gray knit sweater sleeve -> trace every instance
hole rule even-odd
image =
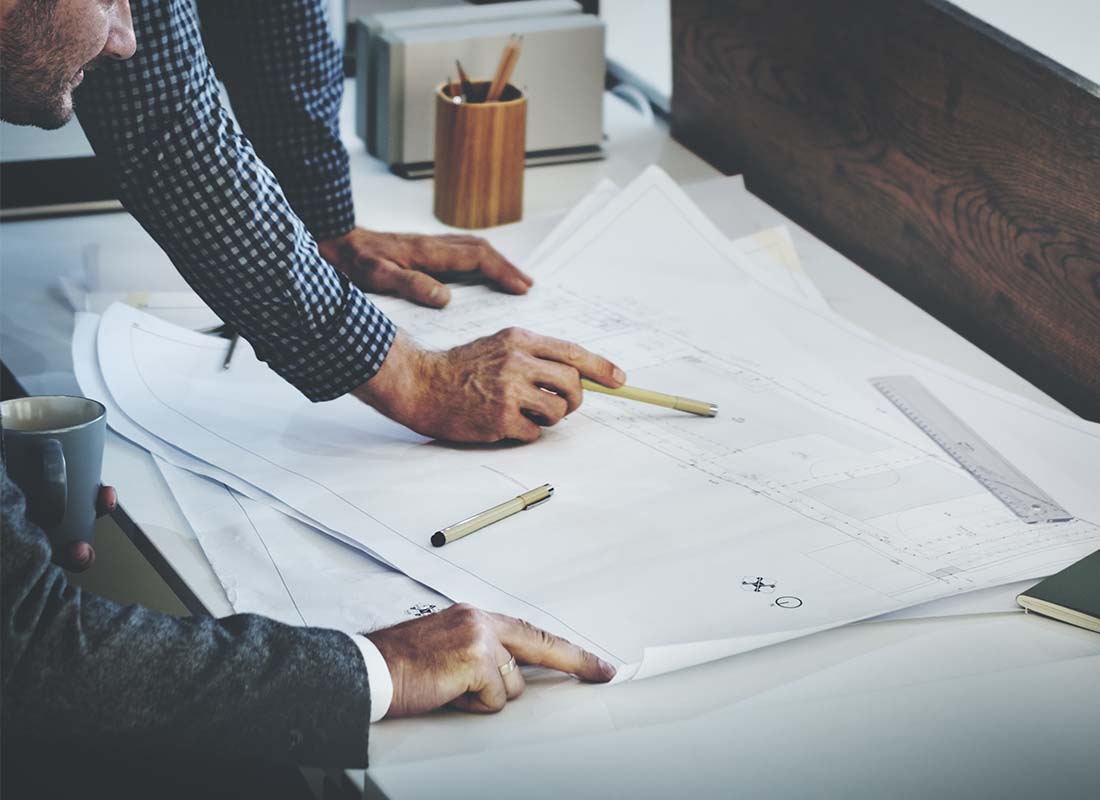
[[[0,593],[2,597],[2,735],[5,740],[93,743],[122,752],[264,759],[302,764],[345,767],[366,766],[370,708],[368,680],[361,654],[350,637],[338,631],[291,627],[256,615],[181,619],[135,606],[124,607],[85,592],[69,583],[63,571],[50,562],[50,547],[43,532],[25,519],[24,496],[4,471],[2,475],[2,541],[0,545]]]

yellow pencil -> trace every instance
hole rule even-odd
[[[718,409],[716,404],[666,394],[650,390],[628,386],[612,389],[583,378],[581,382],[584,389],[623,398],[669,408],[684,412],[706,417],[717,417]]]

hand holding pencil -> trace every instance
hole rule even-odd
[[[407,335],[399,331],[378,373],[353,392],[356,396],[390,418],[425,436],[459,442],[535,441],[540,437],[542,428],[554,425],[582,404],[582,377],[608,387],[619,387],[625,382],[625,375],[615,364],[575,344],[512,327],[487,337],[441,352],[421,350]]]

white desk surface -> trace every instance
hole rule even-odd
[[[721,795],[1028,796],[1055,791],[1064,797],[1096,797],[1100,779],[1100,636],[1031,615],[1010,613],[860,624],[643,682],[612,687],[566,686],[556,678],[534,680],[528,693],[494,718],[446,713],[382,723],[373,730],[367,796],[515,797]],[[71,315],[56,289],[57,276],[80,268],[83,246],[97,242],[149,252],[151,268],[166,269],[165,261],[131,217],[115,215],[5,223],[0,231],[3,284],[0,300],[0,355],[28,388],[71,385]],[[531,169],[526,175],[526,214],[566,209],[605,176],[623,185],[650,163],[659,164],[690,191],[726,232],[735,237],[784,220],[761,203],[727,204],[716,172],[670,139],[664,126],[643,123],[625,104],[607,99],[608,160],[602,162]],[[807,261],[806,269],[839,313],[887,338],[1005,388],[1053,404],[1046,396],[836,254]],[[224,593],[148,454],[111,435],[107,447],[103,478],[119,487],[123,507],[198,599],[216,616],[232,613]],[[407,182],[389,174],[349,135],[358,218],[380,231],[443,230],[431,215],[431,182]],[[791,227],[797,243],[807,243],[807,234]]]

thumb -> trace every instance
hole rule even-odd
[[[71,541],[62,545],[56,559],[60,566],[73,572],[83,572],[90,568],[95,563],[95,551],[90,543],[82,541]]]

